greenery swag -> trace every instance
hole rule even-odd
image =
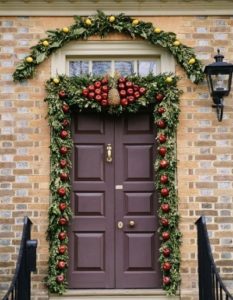
[[[43,62],[47,58],[58,49],[62,47],[67,43],[73,40],[86,40],[91,36],[96,35],[103,37],[112,32],[118,32],[130,35],[132,38],[139,37],[151,43],[151,44],[160,46],[169,50],[176,59],[179,64],[184,68],[189,78],[195,83],[199,83],[204,79],[204,75],[202,71],[202,65],[196,57],[192,48],[181,43],[177,38],[175,33],[171,32],[165,32],[151,23],[132,18],[123,14],[107,16],[99,10],[96,15],[86,18],[78,16],[74,16],[75,23],[69,27],[64,27],[61,29],[47,31],[48,36],[38,42],[39,43],[31,48],[31,52],[17,67],[13,75],[14,81],[22,81],[33,76],[36,66]]]
[[[130,95],[119,96],[118,103],[110,102],[110,94],[113,89],[111,84],[113,79],[109,78],[98,78],[90,76],[82,77],[68,77],[61,75],[49,80],[46,85],[47,90],[48,114],[51,131],[51,180],[50,187],[52,200],[49,210],[49,221],[48,236],[50,244],[49,270],[47,280],[48,289],[52,292],[62,294],[67,286],[66,273],[68,262],[68,254],[67,250],[68,240],[67,232],[68,224],[72,214],[70,206],[70,195],[71,191],[70,178],[72,142],[70,125],[71,121],[71,113],[73,109],[80,111],[91,110],[101,113],[117,114],[135,113],[144,107],[152,106],[155,125],[157,129],[157,153],[154,164],[156,178],[155,185],[159,195],[160,207],[158,211],[160,222],[159,232],[161,240],[160,257],[161,269],[163,273],[163,287],[169,295],[174,295],[179,285],[180,279],[179,269],[180,263],[180,249],[181,236],[178,226],[178,202],[175,177],[176,167],[176,131],[179,113],[179,96],[181,92],[177,87],[178,78],[173,74],[162,74],[157,76],[150,75],[146,77],[133,76],[121,79],[132,83]],[[17,67],[13,75],[14,81],[22,81],[32,77],[37,66],[58,49],[73,40],[85,40],[94,35],[104,36],[112,32],[117,32],[128,34],[133,38],[138,37],[169,50],[186,72],[189,78],[195,83],[201,82],[204,78],[201,62],[196,58],[193,49],[181,43],[177,38],[175,33],[165,32],[151,23],[128,17],[123,14],[107,16],[99,10],[96,15],[84,18],[76,16],[74,25],[60,29],[47,31],[47,37],[40,40],[38,44],[31,48],[31,52]],[[100,82],[100,86],[96,87],[96,82]],[[100,94],[95,91],[98,87]],[[120,88],[118,79],[118,89]]]
[[[179,113],[179,96],[181,92],[177,87],[178,78],[172,74],[162,74],[157,76],[151,75],[144,77],[133,76],[125,78],[121,76],[118,80],[118,90],[122,83],[132,86],[126,90],[133,89],[134,100],[128,96],[120,99],[120,103],[111,105],[96,97],[97,90],[101,90],[102,98],[108,86],[107,96],[110,98],[112,78],[80,77],[73,77],[59,76],[48,81],[46,86],[48,94],[45,100],[48,104],[49,123],[52,129],[51,140],[51,182],[50,186],[52,201],[49,211],[49,223],[48,234],[50,245],[49,272],[47,284],[51,292],[64,293],[67,284],[66,277],[66,271],[68,263],[67,245],[68,245],[67,227],[71,216],[70,199],[71,187],[69,174],[71,167],[71,160],[72,142],[70,124],[72,110],[79,111],[92,110],[98,113],[106,113],[118,115],[137,112],[144,107],[153,107],[154,124],[157,128],[156,142],[157,146],[157,153],[154,163],[154,168],[156,177],[155,186],[158,192],[160,206],[158,213],[160,224],[159,232],[161,240],[160,256],[161,268],[163,275],[163,288],[171,295],[175,294],[180,281],[179,269],[180,263],[180,232],[178,228],[178,202],[175,177],[176,167],[176,131]],[[92,95],[94,89],[95,96]],[[128,99],[127,103],[124,99]]]

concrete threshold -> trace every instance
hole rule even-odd
[[[125,300],[130,299],[143,300],[145,299],[150,300],[154,299],[159,300],[178,300],[181,298],[178,296],[168,297],[164,291],[160,289],[107,289],[101,290],[97,289],[89,290],[82,289],[78,290],[74,290],[70,289],[65,294],[61,296],[53,294],[51,294],[49,299],[54,300],[74,300],[78,299],[79,300],[97,299],[110,300]]]

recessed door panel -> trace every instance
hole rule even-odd
[[[103,216],[105,213],[105,194],[103,193],[95,192],[89,193],[91,192],[84,192],[80,193],[75,193],[74,206],[74,214],[77,216]]]
[[[154,208],[153,210],[154,204],[154,199],[152,191],[148,193],[144,192],[132,193],[134,192],[128,192],[126,193],[125,194],[125,201],[124,199],[125,207],[125,215],[154,215],[155,213]]]

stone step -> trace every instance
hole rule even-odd
[[[90,300],[94,299],[113,300],[126,300],[131,299],[142,300],[146,299],[147,300],[178,300],[181,298],[178,296],[168,297],[164,291],[160,289],[152,290],[141,289],[137,289],[111,290],[68,290],[65,294],[61,296],[53,294],[50,295],[49,299],[54,300]]]

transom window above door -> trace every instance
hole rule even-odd
[[[86,74],[90,74],[99,76],[103,76],[108,74],[113,76],[116,72],[122,75],[122,76],[126,76],[134,74],[142,76],[146,76],[150,73],[157,74],[160,72],[160,63],[159,59],[154,58],[152,59],[89,59],[91,60],[83,59],[68,59],[68,72],[69,76],[77,76]]]

